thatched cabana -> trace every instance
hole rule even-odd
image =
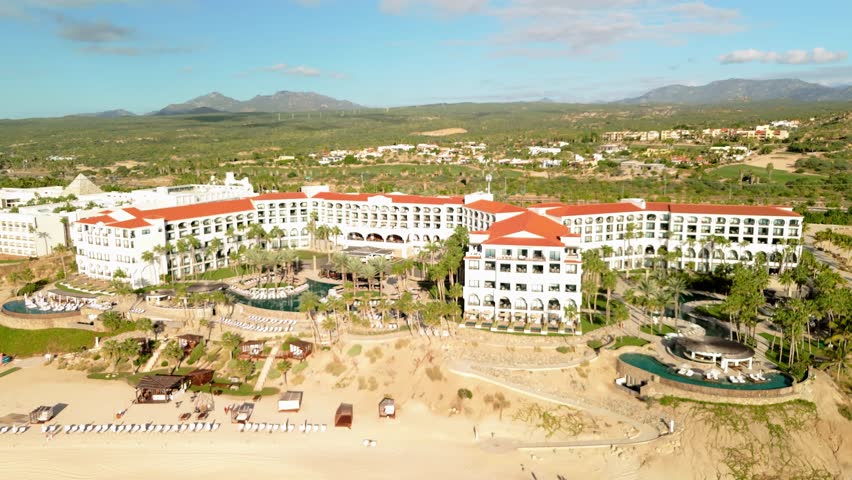
[[[249,421],[253,412],[254,404],[246,402],[239,405],[233,406],[230,410],[232,423],[244,423]]]
[[[137,385],[136,390],[136,403],[165,403],[169,402],[176,391],[185,390],[189,385],[188,377],[176,375],[150,375],[142,378]]]
[[[303,360],[307,358],[312,352],[313,348],[313,344],[309,342],[301,340],[293,340],[289,345],[288,349],[288,353],[289,357],[299,360]]]
[[[177,341],[179,345],[184,351],[185,353],[189,353],[199,344],[203,341],[203,336],[199,335],[189,334],[185,334],[177,337]]]
[[[334,423],[335,427],[345,427],[351,429],[353,421],[353,404],[341,403],[337,409],[335,414]]]
[[[303,392],[297,391],[287,391],[282,394],[278,401],[278,412],[298,412],[301,407],[303,395]]]
[[[379,402],[379,418],[396,418],[396,409],[395,402],[392,398],[386,397]]]
[[[40,406],[35,409],[29,414],[30,423],[45,423],[51,420],[56,415],[56,410],[55,406]]]
[[[214,374],[214,370],[210,369],[197,369],[185,375],[192,386],[201,386],[209,384],[213,382]]]
[[[242,359],[251,358],[257,358],[263,356],[263,352],[265,344],[263,341],[257,340],[251,340],[240,343],[238,347],[240,352],[238,357]]]

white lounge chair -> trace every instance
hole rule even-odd
[[[326,432],[327,430],[327,426],[326,424],[322,424],[320,427],[320,431],[322,432]]]

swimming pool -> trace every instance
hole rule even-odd
[[[750,383],[734,384],[729,382],[726,377],[720,376],[720,381],[708,381],[699,373],[691,377],[687,377],[677,374],[673,367],[667,366],[652,356],[634,353],[626,353],[619,356],[621,360],[630,365],[662,377],[679,382],[713,388],[736,390],[771,390],[793,386],[792,378],[786,375],[778,373],[764,373],[768,381],[761,383]]]
[[[299,295],[278,299],[251,299],[232,292],[229,294],[234,297],[237,302],[255,307],[264,309],[291,312],[299,312]],[[328,291],[337,286],[337,284],[327,283],[308,280],[309,290],[317,294],[321,298],[327,295]]]
[[[28,308],[24,300],[13,300],[3,304],[3,309],[10,312],[22,314],[41,315],[78,312],[76,309],[68,311],[64,310],[59,311],[53,310],[42,310],[38,308]]]

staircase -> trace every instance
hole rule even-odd
[[[264,386],[267,377],[275,361],[277,353],[280,349],[280,343],[276,343],[272,348],[257,379],[254,390],[258,392],[262,390]]]
[[[156,351],[154,351],[148,361],[145,365],[142,370],[144,372],[150,372],[157,364],[158,358],[159,360],[160,355],[165,348],[168,342],[164,338],[160,343]]]

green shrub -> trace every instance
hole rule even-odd
[[[849,405],[845,405],[839,404],[838,407],[838,412],[845,418],[850,421],[852,421],[852,409]]]
[[[359,344],[355,344],[347,351],[347,355],[351,357],[355,357],[361,354],[362,350],[362,346]]]
[[[169,366],[169,362],[165,360],[161,362],[160,366],[165,368]]]
[[[458,388],[457,394],[460,399],[472,399],[473,397],[473,393],[468,389],[464,388],[460,388],[459,390]]]
[[[301,362],[297,364],[292,368],[292,374],[297,375],[308,367],[308,362]]]
[[[434,366],[432,367],[426,368],[425,372],[428,378],[433,381],[440,381],[444,379],[444,377],[439,366]]]
[[[601,348],[603,344],[602,343],[599,339],[592,339],[587,342],[588,347],[596,350]]]
[[[189,365],[193,365],[204,355],[205,351],[205,343],[201,342],[193,348],[186,363]]]

